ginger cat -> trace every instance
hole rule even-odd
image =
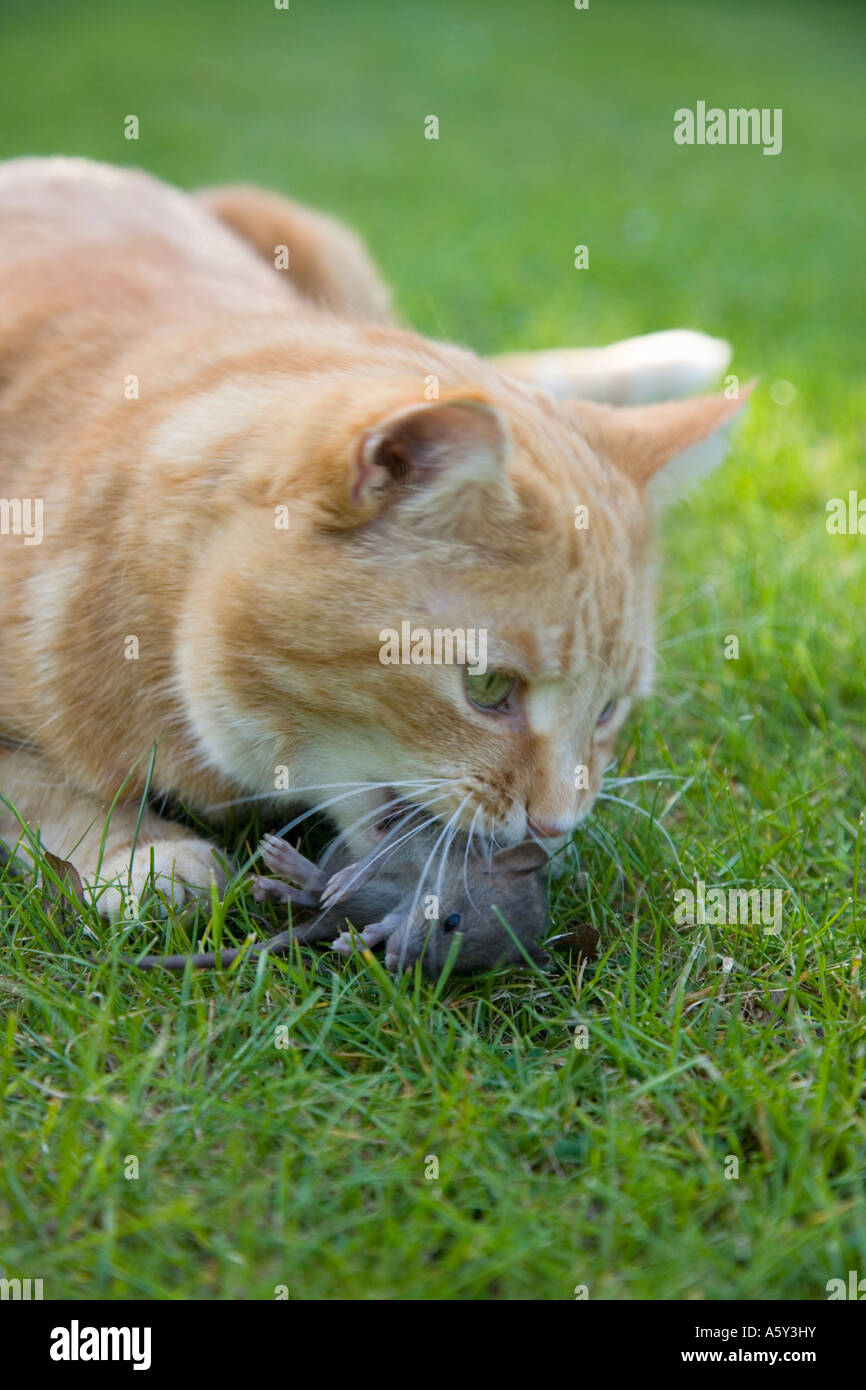
[[[26,854],[29,826],[48,850],[72,860],[109,917],[123,908],[122,889],[140,892],[150,868],[177,903],[221,875],[209,841],[152,808],[175,797],[217,823],[228,804],[260,800],[279,822],[293,803],[323,803],[359,854],[368,849],[381,808],[407,800],[491,845],[565,836],[588,814],[632,698],[649,688],[652,670],[651,502],[661,483],[711,467],[725,452],[720,432],[742,403],[721,396],[620,408],[570,398],[586,395],[627,402],[703,384],[727,362],[727,347],[697,334],[663,334],[596,351],[525,354],[495,363],[404,330],[391,320],[388,295],[360,242],[336,222],[254,188],[183,194],[142,173],[62,158],[0,165],[0,796],[0,837]],[[487,672],[452,664],[382,664],[380,634],[405,622],[431,629],[475,629],[487,634]],[[152,745],[151,801],[138,824]],[[279,247],[289,248],[289,269],[274,269]]]

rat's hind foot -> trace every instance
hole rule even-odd
[[[252,890],[254,899],[258,902],[269,901],[287,901],[289,892],[289,886],[283,880],[258,876],[252,880]]]
[[[281,879],[258,876],[252,880],[253,897],[257,902],[272,901],[283,902],[290,901],[296,905],[300,906],[317,907],[318,899],[315,895],[304,892],[295,888]]]
[[[306,894],[315,895],[312,899],[313,904],[318,903],[318,897],[327,882],[327,875],[285,840],[267,833],[263,839],[261,848],[262,858],[267,867],[277,874],[299,885]]]

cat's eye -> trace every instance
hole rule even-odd
[[[442,923],[442,931],[449,932],[459,927],[461,921],[461,917],[459,913],[452,913],[447,916]]]
[[[616,707],[617,701],[611,700],[603,708],[597,720],[597,726],[603,725],[609,721]]]
[[[516,679],[513,675],[492,668],[481,674],[477,673],[467,668],[465,672],[465,686],[468,697],[479,708],[487,712],[502,709],[515,687]]]

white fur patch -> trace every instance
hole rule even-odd
[[[198,463],[203,454],[222,439],[253,428],[265,413],[274,406],[286,402],[285,384],[276,379],[267,383],[258,378],[236,378],[205,393],[195,395],[183,405],[173,405],[170,416],[155,430],[150,449],[151,456],[160,460],[170,459],[179,469]]]
[[[713,384],[730,361],[731,349],[727,342],[696,331],[678,329],[631,338],[601,348],[545,350],[504,356],[496,360],[503,370],[535,383],[557,398],[583,399],[618,405],[637,405],[689,395]]]

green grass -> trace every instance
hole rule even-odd
[[[280,1284],[295,1298],[570,1298],[580,1283],[596,1298],[823,1298],[826,1280],[866,1268],[863,972],[862,968],[866,538],[827,535],[824,503],[857,487],[865,496],[862,231],[862,13],[848,5],[624,3],[577,12],[564,3],[316,4],[295,0],[287,14],[262,5],[7,4],[0,34],[0,155],[59,151],[140,164],[184,186],[239,177],[267,183],[343,215],[363,231],[396,288],[402,312],[426,331],[492,350],[598,341],[669,326],[701,327],[736,344],[735,371],[763,379],[729,466],[664,522],[658,691],[632,722],[619,752],[626,776],[663,769],[677,778],[624,789],[653,818],[607,802],[577,844],[588,890],[565,879],[552,896],[555,930],[588,920],[600,929],[603,957],[587,967],[561,949],[546,972],[501,973],[435,990],[412,979],[396,985],[372,958],[337,962],[314,952],[191,978],[139,974],[120,962],[117,932],[104,965],[86,964],[94,948],[80,921],[68,937],[29,876],[0,868],[3,945],[0,1035],[0,1266],[7,1276],[43,1277],[47,1297],[271,1298]],[[672,139],[674,107],[708,103],[784,108],[784,151],[774,160],[751,148],[676,148]],[[673,894],[696,874],[709,883],[786,888],[783,930],[676,925]],[[126,944],[273,931],[241,889],[215,912],[132,932]],[[797,388],[792,404],[775,405],[769,387],[780,377]],[[575,243],[590,245],[590,270],[571,268]],[[254,845],[256,827],[240,827],[227,849]],[[137,145],[121,138],[128,113],[142,122]],[[440,116],[440,141],[423,140],[425,115]],[[726,635],[739,636],[739,660],[723,659]],[[425,1156],[438,1156],[439,1180],[425,1179]],[[139,1180],[124,1178],[126,1156],[138,1156]],[[725,1178],[727,1155],[739,1158],[739,1178]]]

